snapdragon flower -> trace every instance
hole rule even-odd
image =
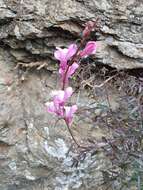
[[[72,44],[67,47],[69,48],[56,48],[56,51],[54,52],[54,56],[59,62],[59,68],[60,80],[62,85],[61,88],[63,90],[58,90],[52,91],[51,96],[52,101],[45,103],[47,112],[54,114],[59,118],[63,119],[64,120],[73,140],[78,145],[76,146],[80,147],[73,135],[71,130],[70,129],[71,124],[73,120],[74,115],[77,110],[77,105],[75,105],[67,106],[68,99],[72,96],[73,92],[72,88],[70,87],[66,88],[66,86],[68,86],[69,79],[75,72],[78,68],[81,60],[83,59],[81,58],[85,58],[95,53],[97,48],[97,45],[95,41],[89,41],[85,46],[85,44],[87,40],[90,35],[91,31],[93,31],[95,27],[97,22],[89,21],[86,25],[84,30],[83,30],[81,42],[80,43],[78,47],[76,44]]]
[[[64,107],[65,111],[65,115],[64,115],[66,123],[69,125],[70,125],[73,119],[74,114],[77,110],[77,108],[78,110],[77,105],[73,105],[71,106],[66,106]]]
[[[72,57],[76,52],[77,50],[77,46],[76,44],[72,44],[67,48],[62,48],[64,49],[60,48],[56,48],[58,49],[54,52],[54,57],[58,60],[60,61],[60,68],[64,70],[66,69],[67,65],[67,63]]]
[[[85,47],[80,53],[81,58],[83,58],[96,53],[97,45],[98,44],[94,41],[89,41],[86,45]]]
[[[60,90],[52,91],[51,94],[52,97],[54,102],[61,105],[65,105],[66,101],[70,98],[73,93],[73,89],[70,87],[69,87],[64,90]]]
[[[70,125],[72,121],[73,117],[73,115],[76,111],[77,110],[77,106],[76,105],[70,106],[65,106],[65,105],[67,101],[71,96],[73,92],[72,88],[70,87],[69,87],[64,90],[54,91],[51,93],[52,97],[52,101],[50,102],[45,103],[47,112],[52,113],[53,113],[59,117],[65,119],[66,123]]]

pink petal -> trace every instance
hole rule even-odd
[[[86,45],[86,47],[81,51],[80,55],[81,57],[85,57],[89,55],[94,54],[96,51],[97,45],[95,41],[89,41]]]
[[[48,102],[44,105],[46,105],[46,111],[50,113],[55,113],[56,112],[55,107],[53,102]]]
[[[74,105],[70,107],[64,107],[65,109],[65,119],[68,124],[70,124],[72,122],[73,116],[73,115],[77,110],[78,109],[76,105]]]
[[[71,87],[67,87],[69,88],[66,88],[64,98],[66,100],[71,97],[71,96],[73,92],[72,88]]]
[[[77,63],[73,63],[69,68],[67,73],[66,76],[65,81],[63,81],[64,79],[65,71],[64,70],[60,68],[59,71],[59,72],[61,75],[61,81],[65,83],[67,85],[68,85],[68,81],[69,79],[74,73],[79,66]]]
[[[52,102],[47,102],[46,105],[46,110],[47,112],[56,114],[58,116],[63,117],[64,115],[64,110],[63,106],[60,106],[58,102],[54,101]]]
[[[77,45],[76,44],[72,44],[67,48],[63,48],[65,49],[60,48],[56,48],[58,49],[54,52],[54,57],[61,62],[63,62],[65,65],[65,61],[66,62],[76,53],[77,49]]]
[[[70,98],[73,92],[73,91],[71,87],[69,87],[64,90],[66,91],[60,90],[58,91],[58,95],[53,99],[58,102],[60,103],[58,104],[62,104],[60,105],[67,103],[65,102],[69,99],[67,98]]]
[[[61,117],[65,116],[64,115],[64,109],[63,105],[61,105],[58,101],[57,103],[54,99],[54,104],[55,108],[56,112],[55,110],[56,115],[60,116]]]
[[[69,68],[68,73],[68,77],[69,77],[74,74],[76,70],[79,66],[77,63],[73,63]]]
[[[50,94],[50,95],[52,98],[58,95],[59,91],[60,90],[52,90]]]
[[[59,74],[63,75],[65,72],[65,70],[61,68],[59,70]]]
[[[66,56],[66,60],[68,60],[76,53],[77,49],[77,45],[76,44],[72,44],[68,47],[68,51]]]
[[[78,108],[77,105],[73,105],[71,108],[72,115],[73,114],[77,111]]]
[[[61,90],[55,91],[52,92],[53,101],[56,108],[59,104],[61,106],[65,104],[69,97],[71,97],[71,96],[73,92],[72,88],[71,87],[67,87],[69,88],[65,89],[65,91]]]
[[[59,50],[57,50],[54,52],[54,56],[57,60],[61,61],[62,59],[62,52],[59,48]]]
[[[65,92],[61,90],[59,90],[57,95],[56,95],[54,99],[58,101],[60,103],[61,103],[65,100],[64,99]]]
[[[64,95],[64,91],[62,90],[54,90],[50,93],[51,97],[56,98],[54,97],[59,97],[59,99],[63,99]]]
[[[67,60],[63,61],[61,61],[60,64],[60,68],[64,70],[66,70],[67,66]]]
[[[65,62],[66,61],[66,57],[68,50],[67,48],[61,49],[63,48],[57,48],[57,49],[54,53],[54,57],[61,62]]]

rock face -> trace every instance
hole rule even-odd
[[[36,73],[32,73],[27,76],[19,71],[14,69],[13,58],[7,51],[0,49],[0,164],[0,190],[43,190],[41,189],[50,190],[56,189],[57,190],[78,189],[85,190],[94,188],[103,182],[103,178],[101,170],[109,165],[108,160],[104,159],[103,155],[98,155],[95,162],[95,157],[88,156],[84,162],[79,164],[78,167],[72,166],[74,164],[73,159],[76,155],[76,152],[72,150],[68,153],[69,150],[72,144],[71,138],[65,126],[62,122],[58,122],[55,126],[56,119],[47,113],[45,111],[44,104],[49,98],[49,92],[55,87],[56,75],[43,71],[39,71]],[[92,131],[92,135],[95,135],[96,130],[90,125],[84,127],[83,122],[81,127],[72,128],[79,143],[82,142],[89,132]],[[87,102],[90,103],[85,95],[81,103],[87,105]],[[81,128],[84,134],[80,134]]]
[[[99,155],[95,158],[89,157],[77,167],[71,167],[72,163],[72,158],[76,155],[71,150],[68,155],[68,151],[71,145],[71,139],[67,130],[61,121],[55,126],[55,119],[48,115],[44,110],[44,104],[49,98],[49,92],[55,87],[57,78],[55,74],[50,74],[55,72],[53,53],[56,46],[66,46],[78,38],[83,27],[83,23],[88,20],[93,20],[99,16],[101,23],[100,30],[93,34],[93,39],[97,39],[99,46],[94,63],[105,64],[119,69],[138,68],[143,68],[143,5],[142,0],[58,0],[0,0],[0,190],[54,190],[67,190],[74,189],[85,190],[98,189],[98,185],[102,182],[103,178],[101,170],[110,165],[108,160],[103,159],[103,155]],[[48,71],[37,71],[27,76],[23,71],[15,68],[16,64],[23,65],[30,67],[46,67]],[[83,130],[86,135],[91,130],[93,137],[96,132],[90,125]],[[75,135],[79,141],[83,141],[81,132],[73,128]],[[86,104],[91,101],[84,96],[81,103]]]
[[[143,4],[142,0],[128,0],[130,1],[122,0],[115,1],[113,0],[84,0],[80,1],[76,0],[41,0],[22,0],[18,1],[12,0],[0,0],[0,35],[1,45],[5,45],[11,55],[15,58],[17,62],[27,62],[27,63],[41,59],[50,62],[53,58],[53,51],[56,46],[65,46],[77,39],[83,27],[83,23],[88,20],[95,20],[98,16],[100,20],[100,30],[93,35],[93,39],[96,38],[99,44],[98,52],[96,56],[95,63],[102,64],[107,64],[118,69],[139,68],[143,68]]]

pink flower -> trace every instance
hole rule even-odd
[[[77,49],[77,45],[76,44],[72,44],[67,48],[63,48],[65,49],[59,48],[57,48],[57,49],[54,53],[55,58],[60,61],[60,67],[65,70],[65,69],[67,65],[67,61],[70,60],[71,57],[76,53]]]
[[[53,102],[55,102],[55,103],[60,105],[64,105],[68,99],[69,98],[70,98],[73,92],[72,88],[70,87],[66,88],[63,92],[63,90],[53,91],[51,94],[53,98]]]
[[[71,124],[73,117],[74,113],[76,112],[78,108],[77,109],[77,105],[72,105],[74,106],[68,107],[69,106],[64,107],[65,111],[65,115],[64,115],[66,123],[69,124]]]
[[[65,73],[67,68],[65,70],[61,68],[59,69],[59,73],[61,76],[61,80],[63,84],[64,82],[67,86],[69,78],[74,74],[76,70],[79,66],[77,63],[73,63],[70,67],[69,65],[69,68],[67,72],[67,73]],[[66,76],[64,75],[66,74]]]
[[[70,106],[72,107],[66,106],[65,107],[66,100],[67,102],[68,98],[70,98],[73,92],[72,88],[71,87],[67,87],[65,91],[61,90],[57,91],[53,91],[52,94],[53,101],[52,102],[48,102],[44,105],[46,105],[46,108],[47,112],[51,113],[55,113],[54,114],[61,117],[62,118],[64,118],[68,125],[69,124],[71,123],[73,118],[73,114],[77,111],[77,107],[76,105]]]
[[[58,116],[63,117],[64,115],[64,110],[63,106],[61,106],[56,102],[48,102],[44,105],[46,105],[46,110],[47,112],[56,114]]]
[[[73,92],[73,91],[71,87],[68,87],[65,91],[61,90],[57,91],[53,91],[52,94],[52,98],[53,98],[52,102],[48,102],[44,105],[46,105],[46,108],[47,112],[57,114],[55,115],[63,117],[64,115],[64,106],[66,102],[68,99],[69,98],[70,98]]]
[[[67,74],[67,78],[69,78],[74,74],[76,70],[79,66],[77,63],[73,63],[69,68]]]
[[[84,49],[80,52],[80,56],[82,57],[86,57],[90,55],[95,53],[97,48],[97,45],[95,41],[89,41],[86,45]]]

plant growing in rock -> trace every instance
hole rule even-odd
[[[88,39],[91,33],[95,28],[96,24],[96,22],[88,21],[85,27],[85,28],[82,33],[82,38],[80,43],[79,46],[76,44],[72,44],[67,48],[62,49],[62,48],[57,47],[54,56],[59,62],[60,87],[59,90],[52,91],[51,95],[52,97],[52,101],[46,103],[47,112],[54,114],[57,117],[64,120],[72,138],[78,147],[80,147],[80,146],[76,141],[71,131],[71,126],[74,115],[78,108],[76,104],[71,106],[68,106],[68,101],[71,96],[72,96],[73,92],[73,91],[72,87],[69,87],[69,80],[74,74],[79,67],[82,59],[87,57],[92,54],[95,54],[97,47],[97,43],[94,41],[88,41]]]
[[[52,91],[51,96],[52,97],[51,101],[46,103],[47,112],[55,115],[56,117],[64,120],[67,127],[73,140],[79,149],[81,148],[77,156],[73,162],[73,166],[78,166],[79,162],[84,160],[88,154],[95,155],[99,151],[104,152],[105,157],[110,159],[113,167],[109,170],[103,171],[104,181],[107,182],[115,180],[116,182],[122,180],[122,183],[127,182],[134,182],[138,184],[138,190],[143,186],[141,181],[142,177],[143,155],[142,141],[143,135],[143,125],[142,121],[143,115],[143,82],[142,77],[136,81],[133,77],[129,76],[124,73],[115,71],[105,79],[101,85],[97,85],[92,79],[90,86],[94,97],[96,93],[96,88],[98,88],[98,94],[102,87],[103,91],[109,105],[97,105],[96,109],[101,108],[104,114],[97,117],[94,116],[92,122],[104,130],[104,126],[112,135],[108,137],[104,136],[98,141],[92,139],[88,139],[89,146],[85,147],[81,146],[76,140],[72,133],[71,128],[74,116],[78,109],[77,104],[69,105],[68,102],[73,94],[73,89],[69,86],[70,82],[69,83],[70,78],[76,75],[76,71],[82,67],[81,61],[86,58],[90,55],[95,53],[97,48],[97,43],[94,41],[88,41],[91,31],[95,29],[96,22],[88,22],[82,34],[82,38],[79,45],[75,44],[71,44],[68,48],[57,48],[54,54],[55,58],[59,61],[59,66],[60,86],[58,90]],[[121,104],[119,108],[118,112],[113,112],[110,106],[110,101],[108,96],[107,87],[107,83],[111,82],[113,86],[117,87],[116,91],[123,91],[124,95],[120,99]],[[96,75],[104,78],[108,69],[104,68],[100,68],[99,71],[96,67]],[[129,165],[129,171],[133,174],[129,176],[126,175],[126,170]],[[82,77],[86,75],[86,79],[88,79],[88,73],[84,69]],[[126,106],[121,103],[125,101],[128,102]],[[96,110],[86,108],[90,111],[93,112]],[[127,93],[133,93],[133,96]],[[81,81],[84,79],[80,76],[81,77]],[[89,114],[92,116],[94,113]]]

